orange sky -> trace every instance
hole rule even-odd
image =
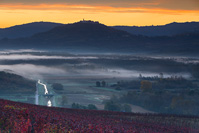
[[[101,3],[96,0],[79,0],[73,0],[73,2],[70,0],[58,0],[55,2],[52,0],[43,0],[43,4],[40,0],[18,0],[17,2],[13,0],[2,0],[0,3],[0,28],[3,28],[15,25],[20,24],[38,21],[46,21],[64,23],[70,23],[85,19],[97,21],[110,26],[115,25],[134,25],[138,26],[153,25],[161,25],[173,22],[199,21],[199,4],[198,0],[189,0],[189,2],[186,0],[138,0],[108,0],[110,1],[101,0]]]

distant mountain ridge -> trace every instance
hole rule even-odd
[[[199,33],[199,22],[193,22],[179,23],[173,22],[175,23],[172,23],[160,26],[144,26],[140,27],[136,26],[113,26],[113,28],[120,30],[126,31],[132,34],[136,35],[153,36],[174,36],[179,34],[194,33]]]
[[[199,22],[194,22],[178,23],[174,22],[169,24],[158,26],[144,26],[140,27],[136,26],[111,26],[111,28],[114,28],[118,30],[122,30],[127,32],[133,35],[153,36],[174,36],[179,34],[194,33],[199,33]],[[0,39],[6,39],[4,38],[13,39],[25,37],[29,37],[34,35],[35,34],[48,31],[58,26],[62,26],[65,25],[60,23],[46,22],[31,22],[33,23],[29,23],[20,25],[16,25],[11,27],[5,28],[0,28]]]
[[[32,22],[34,23],[30,23],[19,25],[14,26],[7,28],[1,28],[0,31],[0,39],[7,38],[11,39],[24,37],[28,37],[40,32],[44,32],[49,30],[57,26],[64,25],[60,23],[43,22]]]
[[[147,36],[130,34],[129,32],[121,30],[116,29],[112,27],[107,26],[98,22],[88,21],[81,21],[76,23],[61,25],[57,26],[47,31],[38,33],[26,38],[9,39],[5,39],[0,40],[1,49],[22,49],[31,48],[36,49],[59,50],[67,50],[67,52],[75,51],[88,52],[116,52],[123,53],[127,52],[134,53],[141,53],[145,52],[149,53],[170,54],[174,54],[178,53],[183,54],[198,54],[199,48],[199,32],[196,31],[192,32],[181,33],[176,35],[168,36],[153,36],[151,37]]]
[[[88,47],[96,48],[100,46],[101,46],[101,48],[105,47],[103,45],[109,46],[114,44],[123,43],[128,44],[126,43],[132,42],[132,39],[137,40],[138,36],[134,36],[129,33],[125,31],[118,30],[96,22],[88,21],[80,21],[80,22],[58,26],[48,31],[44,32],[38,33],[30,37],[25,38],[9,39],[2,39],[0,42],[2,45],[3,43],[5,47],[14,48],[18,47],[25,48],[47,48],[60,49],[72,47],[81,47],[86,49]]]

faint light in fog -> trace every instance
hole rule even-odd
[[[51,107],[52,105],[51,101],[49,100],[47,104],[48,107]]]

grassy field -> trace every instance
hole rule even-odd
[[[111,96],[116,95],[114,96],[119,96],[126,93],[127,91],[128,90],[123,90],[119,91],[109,86],[118,82],[119,81],[123,79],[121,79],[100,77],[79,77],[75,78],[74,76],[71,80],[70,75],[69,76],[61,77],[56,76],[46,77],[42,80],[46,84],[49,91],[49,93],[54,95],[54,105],[52,106],[59,106],[62,96],[66,96],[67,98],[67,103],[66,107],[71,107],[72,103],[79,103],[79,104],[87,106],[88,104],[92,104],[97,105],[98,109],[102,110],[104,109],[104,105],[102,102],[111,98]],[[0,98],[15,101],[29,103],[35,104],[35,94],[28,95],[22,94],[2,94],[4,95],[0,95]],[[55,93],[53,89],[52,88],[52,84],[54,83],[58,83],[62,84],[65,88],[61,91],[57,91]],[[96,81],[106,81],[109,85],[105,87],[96,87]],[[147,110],[141,109],[143,108],[133,106],[133,111],[141,110],[143,112],[147,112]],[[39,94],[42,95],[44,94],[44,89],[42,85],[40,85],[39,88]],[[44,105],[43,101],[42,103],[41,101],[42,105]]]
[[[46,82],[50,83],[48,84],[58,83],[62,84],[64,86],[64,90],[60,91],[58,91],[56,95],[64,95],[67,97],[68,103],[67,103],[69,108],[70,107],[72,103],[78,103],[83,105],[94,104],[101,109],[103,109],[103,103],[102,105],[103,100],[106,100],[110,98],[111,96],[116,95],[116,96],[125,93],[125,91],[118,91],[110,87],[111,83],[112,84],[116,83],[119,79],[109,78],[85,77],[79,77],[71,79],[69,76],[63,77],[64,76],[60,77],[46,77]],[[96,87],[96,81],[106,81],[109,85],[109,86],[103,87]]]

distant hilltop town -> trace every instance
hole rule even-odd
[[[85,23],[100,23],[98,21],[86,20],[84,19],[78,22]]]

